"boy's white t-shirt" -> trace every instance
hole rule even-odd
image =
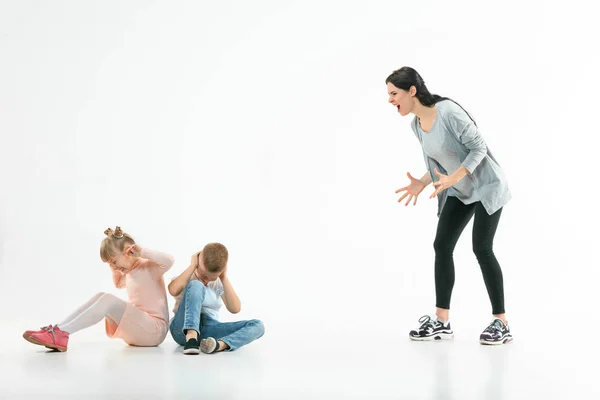
[[[224,292],[224,289],[221,281],[218,277],[217,280],[210,282],[206,286],[206,291],[204,301],[201,308],[201,314],[206,314],[213,319],[218,320],[219,314],[219,310],[223,304],[221,298]],[[183,289],[179,295],[175,297],[176,302],[173,311],[174,315],[171,321],[172,321],[184,296],[185,288]],[[199,281],[195,274],[192,274],[188,282],[188,283],[195,280]],[[174,276],[171,280],[177,279]]]

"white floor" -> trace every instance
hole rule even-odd
[[[418,343],[408,341],[405,332],[394,329],[378,334],[379,325],[365,322],[363,327],[330,326],[320,332],[288,324],[271,328],[262,339],[236,352],[216,355],[185,356],[169,337],[159,348],[135,348],[102,337],[102,328],[98,325],[72,339],[67,353],[52,353],[24,341],[15,329],[2,330],[15,335],[3,338],[0,361],[0,399],[310,399],[575,399],[600,398],[600,388],[596,387],[598,351],[591,345],[566,341],[564,335],[553,340],[520,335],[511,345],[495,347],[480,346],[477,341],[477,331],[461,332],[456,329],[455,341]]]

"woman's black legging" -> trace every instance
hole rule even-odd
[[[472,234],[473,242],[473,250],[479,263],[492,307],[492,314],[505,314],[504,303],[503,275],[499,264],[493,252],[493,240],[499,221],[502,208],[490,216],[480,202],[465,205],[460,200],[453,196],[448,196],[439,219],[434,243],[435,255],[435,269],[436,307],[444,309],[450,309],[450,301],[455,279],[455,273],[453,257],[453,252],[459,237],[473,215],[475,215]]]

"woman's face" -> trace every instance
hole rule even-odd
[[[404,116],[408,115],[412,110],[414,106],[414,98],[410,91],[406,91],[395,86],[390,82],[387,83],[387,88],[389,96],[389,103],[390,103],[397,107],[399,113]],[[412,92],[412,86],[411,89]]]

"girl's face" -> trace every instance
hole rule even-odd
[[[131,269],[133,262],[131,256],[127,255],[125,251],[113,256],[108,262],[110,266],[113,270],[116,270],[124,273],[129,271]]]
[[[398,88],[390,82],[386,84],[389,96],[389,103],[397,107],[399,113],[403,116],[408,115],[412,110],[414,106],[414,95],[416,92],[413,85],[409,92]],[[415,93],[411,92],[415,91]]]

